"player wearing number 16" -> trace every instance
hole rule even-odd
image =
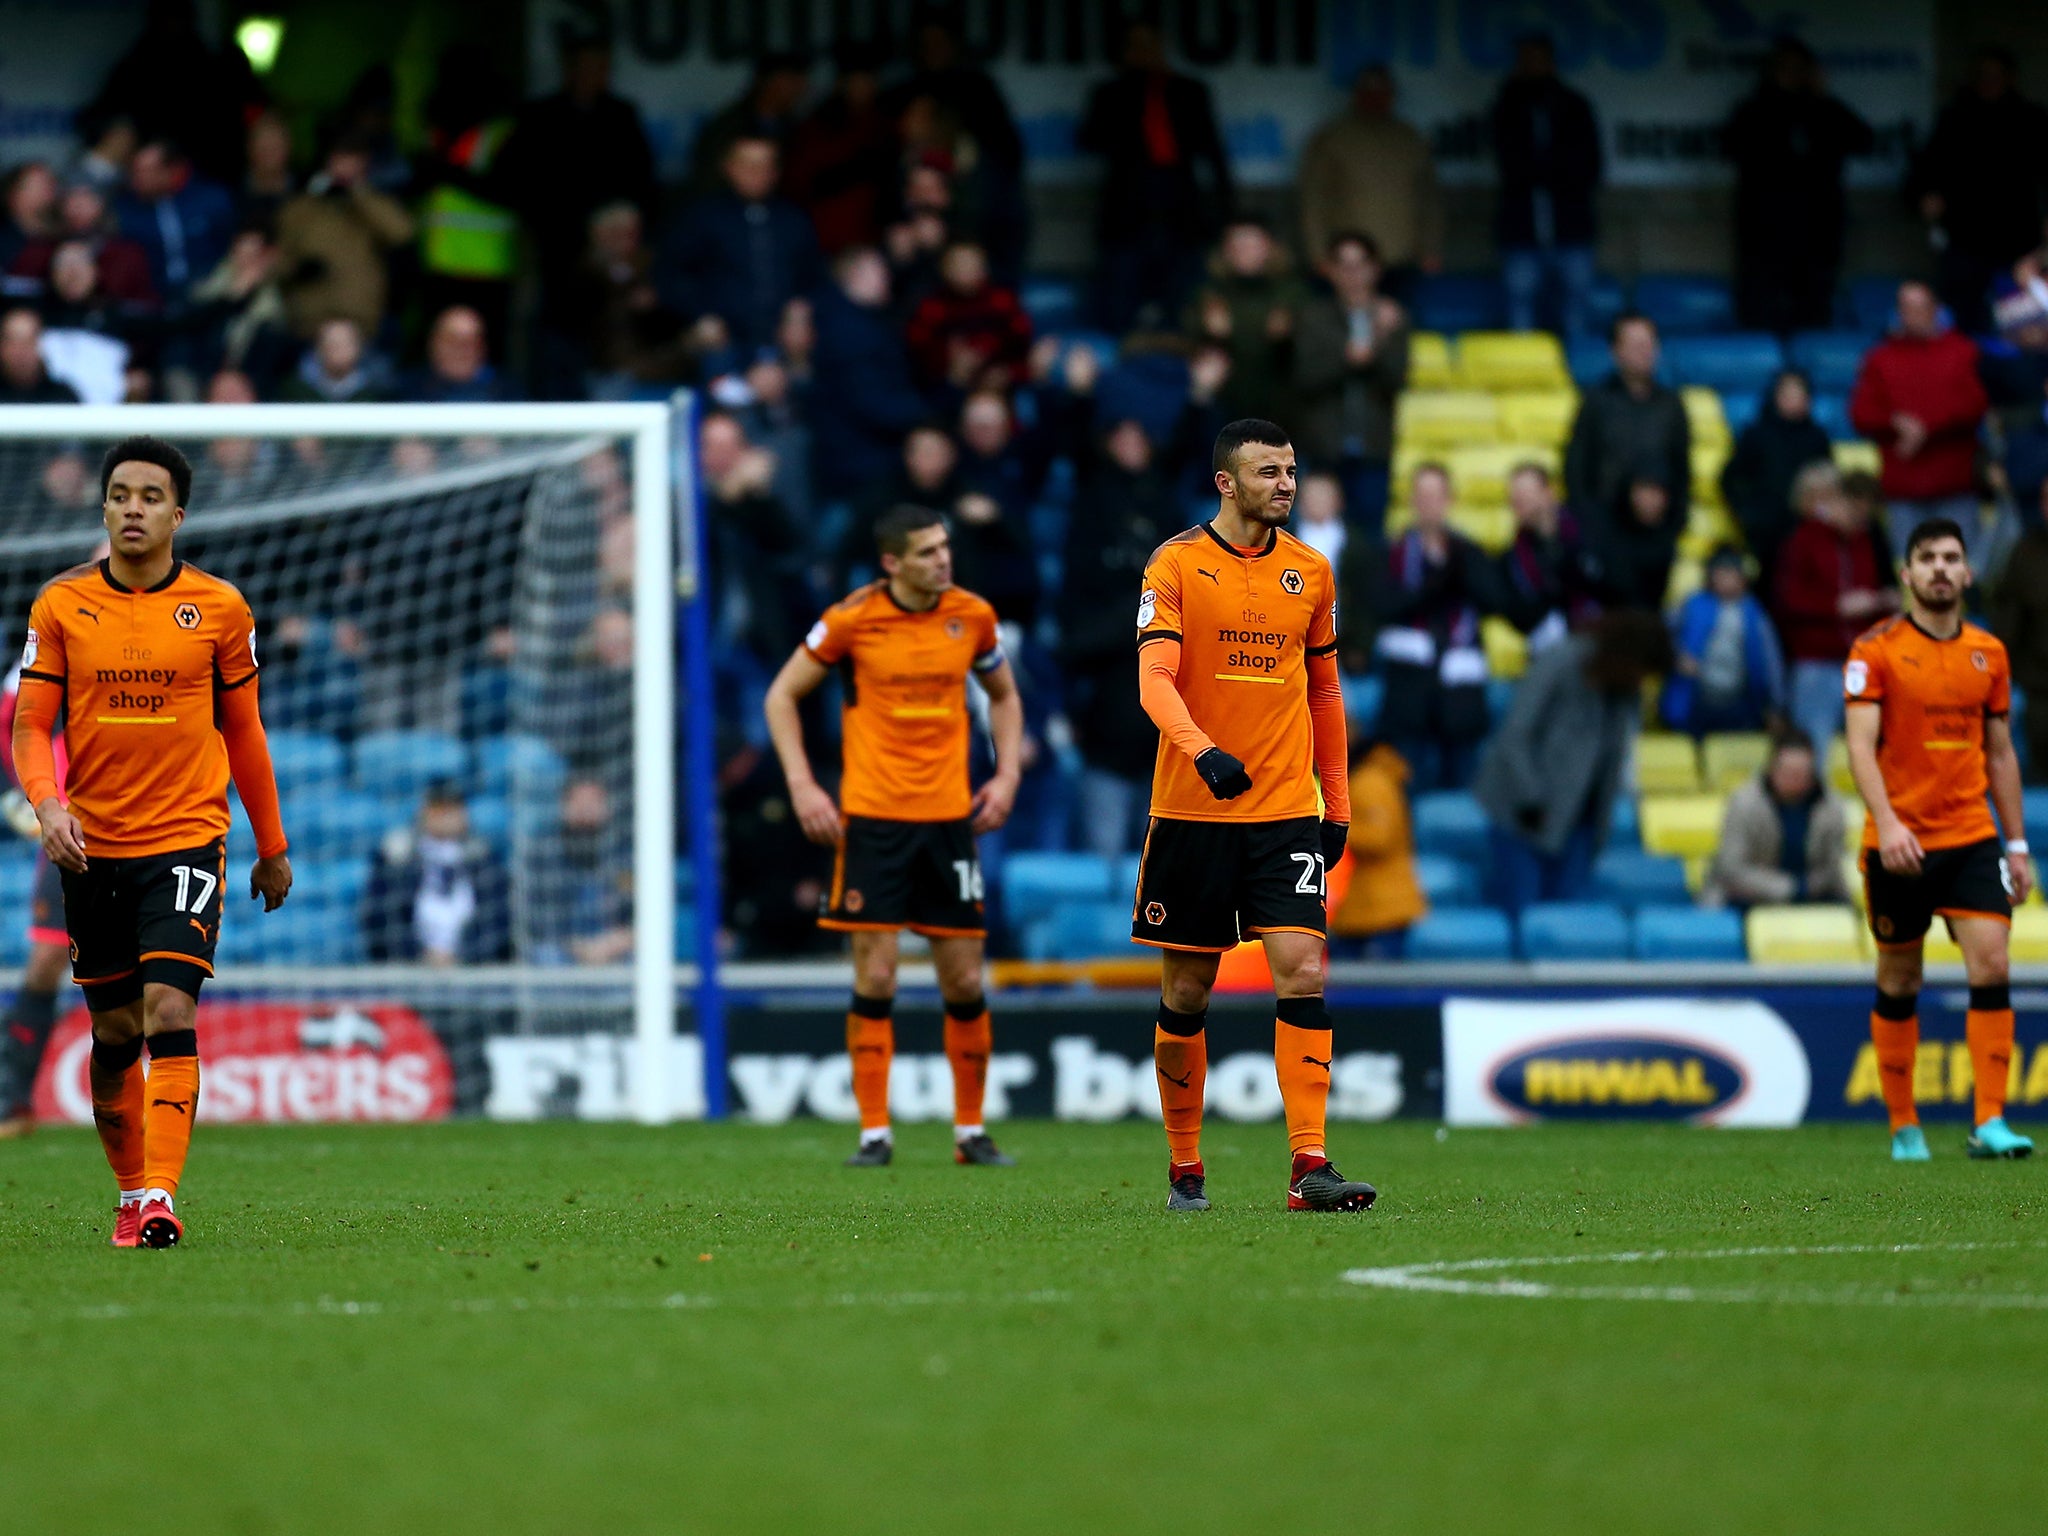
[[[230,775],[248,811],[259,849],[249,889],[274,911],[292,885],[271,762],[258,711],[253,619],[239,590],[173,557],[172,538],[183,521],[193,473],[182,452],[157,438],[130,437],[108,451],[101,470],[108,557],[64,571],[41,590],[31,609],[12,741],[17,774],[40,823],[42,849],[62,872],[65,921],[92,1025],[90,1083],[95,1123],[119,1191],[113,1244],[170,1248],[185,1230],[173,1207],[200,1102],[195,1007],[215,952],[222,910]],[[60,720],[69,758],[64,791],[56,785],[52,735]],[[151,1058],[146,1081],[140,1057],[146,1041]]]
[[[1323,996],[1326,866],[1342,856],[1350,817],[1345,722],[1338,676],[1335,583],[1329,564],[1318,552],[1285,531],[1296,488],[1295,454],[1283,430],[1269,421],[1246,419],[1228,424],[1216,440],[1211,464],[1219,503],[1216,518],[1162,544],[1147,565],[1136,618],[1140,701],[1162,733],[1133,914],[1133,939],[1163,950],[1161,1001],[1155,1027],[1155,1062],[1169,1147],[1169,1210],[1208,1209],[1199,1140],[1207,1062],[1206,1009],[1222,953],[1248,937],[1261,939],[1276,985],[1275,1059],[1293,1159],[1286,1200],[1291,1210],[1358,1211],[1372,1205],[1374,1189],[1339,1176],[1326,1154],[1325,1127],[1333,1035]]]

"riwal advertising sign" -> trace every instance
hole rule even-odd
[[[642,108],[665,175],[680,176],[699,122],[737,97],[759,52],[792,47],[820,60],[813,88],[826,89],[832,48],[841,39],[881,39],[902,57],[913,16],[932,11],[960,18],[973,53],[988,64],[1020,124],[1034,181],[1085,181],[1099,168],[1074,142],[1090,88],[1112,72],[1121,16],[1145,15],[1161,23],[1172,63],[1209,85],[1236,176],[1255,185],[1287,183],[1313,130],[1340,107],[1360,65],[1384,61],[1396,72],[1403,114],[1432,137],[1445,179],[1475,183],[1492,178],[1486,111],[1513,58],[1516,37],[1534,30],[1552,35],[1563,74],[1597,105],[1614,185],[1682,185],[1726,179],[1717,128],[1757,79],[1759,63],[1778,30],[1795,30],[1820,56],[1829,86],[1878,130],[1879,152],[1851,167],[1853,179],[1875,185],[1895,180],[1931,123],[1934,100],[1932,0],[1865,0],[1788,14],[1739,0],[1166,0],[1124,5],[1081,0],[540,0],[528,8],[531,77],[544,90],[558,78],[555,31],[562,22],[608,22],[616,39],[616,87]]]
[[[1651,997],[1562,1002],[1452,997],[1443,1004],[1445,1121],[1462,1126],[1506,1126],[1546,1120],[1657,1119],[1716,1126],[1794,1126],[1804,1119],[1812,1086],[1808,1059],[1796,1033],[1775,1010],[1752,1000]]]

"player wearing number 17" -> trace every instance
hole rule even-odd
[[[1164,950],[1154,1055],[1169,1146],[1169,1210],[1208,1209],[1199,1145],[1207,1062],[1205,1015],[1221,954],[1245,938],[1261,939],[1276,985],[1275,1059],[1293,1158],[1286,1203],[1290,1210],[1359,1211],[1373,1204],[1373,1186],[1343,1179],[1326,1156],[1325,1127],[1333,1035],[1323,995],[1326,866],[1344,850],[1350,817],[1344,713],[1338,675],[1335,582],[1326,559],[1286,531],[1296,487],[1296,458],[1284,431],[1271,422],[1249,419],[1228,424],[1216,441],[1211,464],[1220,507],[1215,518],[1162,544],[1146,567],[1137,615],[1140,700],[1162,733],[1133,915],[1133,939]]]
[[[14,762],[40,825],[42,849],[63,873],[65,921],[92,1025],[90,1084],[95,1122],[119,1192],[113,1244],[169,1248],[184,1236],[174,1204],[200,1102],[195,1005],[212,966],[222,910],[230,775],[248,811],[259,849],[249,888],[272,911],[284,901],[292,882],[272,767],[258,710],[253,619],[239,590],[173,557],[172,538],[184,519],[192,471],[182,452],[157,438],[130,437],[112,447],[102,465],[103,518],[111,543],[107,558],[62,572],[42,589],[31,608],[13,736]],[[60,720],[69,758],[64,790],[56,785],[52,735]],[[140,1058],[146,1041],[151,1058],[146,1081]]]

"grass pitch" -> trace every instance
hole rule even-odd
[[[1895,1169],[1880,1131],[1712,1132],[1608,1126],[1438,1134],[1426,1124],[1339,1130],[1338,1163],[1384,1191],[1367,1216],[1287,1216],[1279,1128],[1217,1126],[1205,1138],[1215,1211],[1169,1218],[1156,1127],[1014,1124],[1001,1128],[1018,1170],[955,1169],[941,1128],[909,1128],[888,1172],[839,1169],[852,1134],[834,1128],[466,1126],[202,1130],[187,1183],[188,1245],[167,1254],[106,1250],[108,1180],[89,1134],[56,1131],[0,1148],[0,1522],[11,1533],[921,1532],[1917,1532],[2033,1528],[2048,1349],[2048,1164],[1970,1165],[1945,1127],[1931,1167]],[[1415,1266],[1530,1257],[1576,1263],[1425,1269]]]

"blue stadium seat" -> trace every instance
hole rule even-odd
[[[1417,330],[1456,333],[1471,330],[1496,330],[1506,325],[1506,298],[1500,279],[1494,274],[1439,274],[1421,276],[1414,285],[1410,307]]]
[[[516,786],[531,795],[553,799],[567,778],[567,766],[560,754],[542,738],[521,734],[487,736],[475,744],[475,788],[480,794],[505,796]]]
[[[513,834],[513,820],[511,803],[508,797],[501,795],[476,795],[468,801],[469,820],[472,833],[486,840],[502,859],[509,855]]]
[[[1463,860],[1439,854],[1418,854],[1414,861],[1416,877],[1432,908],[1457,907],[1477,904],[1482,899],[1481,882],[1475,870]]]
[[[1118,857],[1112,864],[1110,895],[1118,899],[1134,898],[1141,860],[1141,854],[1133,853]]]
[[[1025,925],[1054,914],[1069,904],[1113,898],[1111,861],[1092,853],[1037,852],[1012,854],[1003,861],[1001,872],[1002,900],[1013,924]]]
[[[1637,849],[1611,847],[1602,852],[1593,865],[1594,895],[1628,909],[1660,904],[1688,902],[1689,898],[1684,862],[1678,859],[1647,853]]]
[[[309,858],[295,865],[291,904],[324,910],[332,918],[355,921],[369,879],[370,861],[364,857],[344,858]]]
[[[26,963],[29,948],[26,925],[22,923],[0,924],[0,965],[11,968],[20,966]]]
[[[2034,834],[2048,840],[2048,788],[2037,788],[2023,790],[2023,815],[2030,829],[2036,829]]]
[[[1568,370],[1574,382],[1582,389],[1595,385],[1615,370],[1610,346],[1604,335],[1573,336],[1568,342],[1566,349]]]
[[[1784,365],[1784,353],[1778,338],[1765,332],[1713,335],[1675,335],[1663,344],[1664,368],[1679,385],[1700,385],[1727,393],[1757,394],[1765,390]]]
[[[1417,796],[1413,806],[1416,850],[1462,859],[1484,869],[1490,861],[1491,835],[1488,819],[1473,795],[1463,791],[1438,791]]]
[[[1588,319],[1591,330],[1603,337],[1607,334],[1614,320],[1629,307],[1626,289],[1619,279],[1607,273],[1596,273],[1588,299]]]
[[[1639,848],[1641,844],[1638,801],[1630,795],[1623,794],[1616,797],[1610,818],[1607,846],[1611,848]]]
[[[1023,949],[1026,960],[1084,959],[1124,955],[1133,951],[1129,902],[1112,900],[1076,900],[1030,922],[1024,929]]]
[[[274,965],[336,965],[360,962],[363,952],[360,927],[352,912],[345,915],[331,907],[289,903],[275,912],[255,913],[239,925],[254,932],[249,941],[254,963]]]
[[[313,859],[368,858],[391,829],[405,825],[412,819],[407,805],[391,803],[378,796],[342,788],[298,793],[284,807],[285,826],[296,850]]]
[[[1019,298],[1040,334],[1062,331],[1077,324],[1082,320],[1081,295],[1078,285],[1071,279],[1033,275],[1022,280]]]
[[[1846,395],[1852,390],[1863,357],[1872,344],[1869,337],[1856,331],[1802,332],[1792,338],[1787,350],[1788,361],[1807,375],[1814,391]]]
[[[1498,725],[1506,716],[1512,705],[1517,686],[1514,679],[1495,677],[1488,680],[1486,688],[1489,716],[1492,723]]]
[[[1654,322],[1666,336],[1710,334],[1735,329],[1732,289],[1726,280],[1712,276],[1652,275],[1638,278],[1634,288],[1634,307]]]
[[[1644,906],[1635,913],[1634,958],[1647,961],[1744,961],[1747,957],[1742,917],[1733,910],[1700,908],[1688,905]]]
[[[338,740],[321,732],[280,729],[267,732],[274,773],[281,795],[307,787],[342,784],[347,777],[347,753]]]
[[[1724,392],[1721,397],[1723,415],[1731,433],[1738,436],[1752,424],[1761,413],[1765,402],[1763,392]]]
[[[1520,946],[1523,957],[1530,960],[1623,960],[1630,957],[1631,939],[1629,918],[1619,907],[1603,902],[1556,902],[1534,904],[1523,910],[1520,923]]]
[[[1858,436],[1851,422],[1846,396],[1818,394],[1813,399],[1812,418],[1824,430],[1831,441],[1850,441]]]
[[[10,838],[4,854],[0,854],[0,914],[5,914],[5,921],[0,921],[0,928],[23,926],[23,918],[30,904],[36,876],[35,850],[26,841]]]
[[[255,835],[239,796],[231,784],[228,797],[229,803],[230,826],[226,842],[226,851],[230,864],[245,864],[257,858]],[[288,837],[295,835],[288,819],[285,828]]]
[[[1381,677],[1371,674],[1351,674],[1340,677],[1347,717],[1355,733],[1360,736],[1370,736],[1375,730],[1384,701],[1385,685]]]
[[[424,730],[391,730],[366,734],[356,741],[354,755],[354,780],[359,789],[400,799],[415,796],[439,780],[464,781],[469,771],[469,754],[463,743],[454,735]]]
[[[220,927],[214,963],[218,971],[230,966],[263,964],[263,950],[258,930],[263,927],[265,919],[277,917],[276,913],[263,913],[257,904],[251,903],[238,906],[231,903],[227,914]]]
[[[1873,338],[1889,330],[1895,318],[1898,280],[1886,277],[1862,277],[1851,281],[1846,298],[1846,310],[1849,323],[1853,328]]]
[[[1492,907],[1445,907],[1432,911],[1409,929],[1406,958],[1411,961],[1506,961],[1513,958],[1513,933],[1506,914]]]

